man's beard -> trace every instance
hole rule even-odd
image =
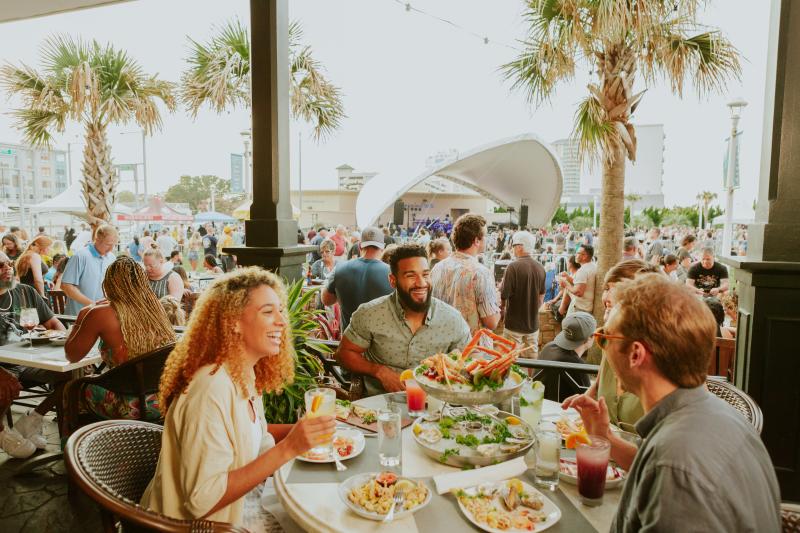
[[[410,291],[406,291],[398,286],[397,291],[399,299],[403,307],[414,312],[426,312],[430,307],[432,292],[431,287],[428,287],[427,296],[424,302],[420,303],[415,301],[412,297]]]
[[[4,280],[0,279],[0,290],[11,290],[15,288],[17,283],[15,278],[11,277],[10,279],[6,280]]]

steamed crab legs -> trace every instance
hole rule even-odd
[[[512,341],[494,333],[486,328],[478,329],[470,341],[461,353],[460,360],[465,361],[471,353],[476,350],[484,352],[497,358],[504,356],[516,348],[516,342]],[[497,349],[490,349],[479,344],[484,335],[490,338]]]

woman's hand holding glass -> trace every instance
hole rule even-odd
[[[295,457],[304,453],[314,447],[325,443],[335,431],[336,422],[334,416],[321,416],[313,418],[304,418],[298,421],[287,435],[283,441],[292,456]]]

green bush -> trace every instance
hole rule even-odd
[[[304,395],[306,391],[317,386],[319,377],[324,371],[321,361],[309,348],[321,353],[331,353],[330,347],[315,341],[311,334],[318,326],[315,317],[323,311],[308,309],[309,302],[314,298],[318,289],[302,292],[303,281],[299,280],[288,287],[287,300],[287,307],[295,348],[295,375],[293,383],[278,392],[263,394],[263,401],[266,420],[270,423],[284,424],[297,422],[297,408],[304,406]]]

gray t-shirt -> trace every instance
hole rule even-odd
[[[742,415],[701,386],[693,389],[678,389],[664,398],[636,424],[636,430],[645,440],[636,455],[623,489],[611,532],[680,532],[685,531],[720,532],[727,531],[763,533],[779,532],[781,528],[779,487],[772,462],[758,434]]]
[[[437,353],[448,353],[455,349],[462,350],[469,340],[469,329],[461,314],[454,308],[433,297],[423,325],[413,334],[405,319],[405,312],[398,299],[396,292],[387,295],[360,306],[352,317],[352,321],[344,334],[350,341],[366,350],[364,355],[367,360],[388,366],[397,372],[417,366],[422,359]],[[370,376],[366,376],[365,383],[369,395],[385,393],[379,381]]]
[[[352,260],[338,263],[333,272],[328,275],[326,288],[330,293],[335,293],[341,308],[342,318],[341,332],[346,329],[355,310],[362,304],[391,293],[393,291],[388,278],[390,270],[388,265],[379,260],[359,258]]]

